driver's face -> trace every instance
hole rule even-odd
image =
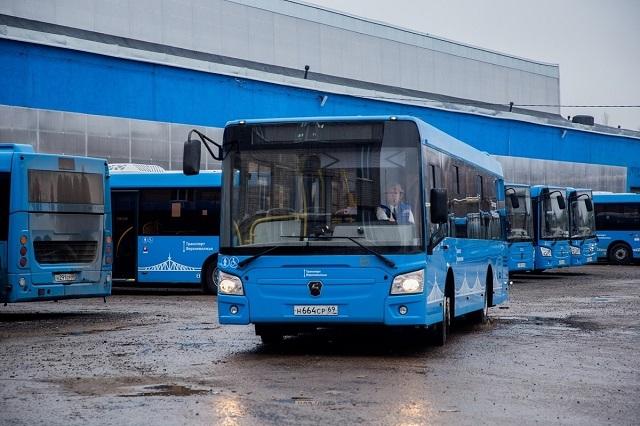
[[[391,187],[387,189],[386,194],[387,203],[391,205],[398,205],[400,201],[403,194],[402,188],[396,185]]]

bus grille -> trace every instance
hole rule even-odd
[[[90,263],[94,261],[96,257],[98,243],[95,241],[34,241],[34,248],[36,261],[41,264],[81,263]]]

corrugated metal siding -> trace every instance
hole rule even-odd
[[[231,0],[89,0],[85,1],[7,0],[0,3],[0,13],[100,33],[295,69],[303,70],[309,64],[312,72],[390,86],[492,103],[559,105],[559,75],[557,66],[530,61],[421,34],[289,1]],[[538,107],[540,111],[559,113],[559,107]],[[106,43],[105,52],[118,54]]]

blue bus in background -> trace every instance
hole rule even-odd
[[[640,259],[640,194],[630,193],[612,193],[596,192],[593,196],[598,244],[598,257],[613,264],[626,264],[632,261]]]
[[[255,324],[256,332],[265,344],[279,342],[284,336],[319,327],[353,325],[380,325],[430,329],[437,344],[444,344],[452,319],[468,314],[479,321],[485,321],[488,308],[508,299],[508,271],[507,248],[504,238],[504,189],[501,165],[494,159],[414,117],[334,117],[239,121],[228,123],[216,158],[223,160],[224,183],[222,193],[218,307],[220,324]],[[201,141],[191,138],[185,143],[184,173],[199,173]]]
[[[108,188],[108,171],[106,161],[101,159],[72,156],[35,153],[30,145],[1,143],[0,148],[0,302],[6,303],[92,297],[104,297],[111,294],[111,283],[112,239],[111,234],[110,199]]]
[[[217,294],[217,273],[216,268],[219,244],[219,224],[221,171],[203,171],[199,176],[186,176],[180,172],[165,171],[158,166],[122,164],[111,164],[111,176],[112,205],[114,224],[114,252],[113,281],[117,285],[199,285],[206,293]]]
[[[548,269],[571,266],[569,236],[569,222],[568,211],[565,200],[566,188],[541,185],[531,186],[531,193],[533,216],[535,258],[534,271],[538,272]]]
[[[597,262],[597,242],[595,222],[595,214],[593,205],[592,192],[590,189],[583,189],[567,188],[566,196],[568,209],[570,236],[571,266],[577,266]]]
[[[507,240],[509,247],[509,272],[517,272],[532,271],[535,267],[535,251],[533,243],[533,221],[530,185],[505,183],[505,198],[507,217]]]

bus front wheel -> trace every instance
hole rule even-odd
[[[449,332],[451,324],[451,305],[449,296],[445,296],[443,300],[443,319],[441,323],[436,324],[433,330],[433,341],[435,345],[440,346],[444,346],[446,342]]]
[[[631,252],[629,246],[623,243],[617,243],[612,246],[609,250],[609,254],[608,256],[610,263],[616,264],[620,265],[629,263],[631,258]]]
[[[217,260],[218,259],[214,258],[206,264],[205,269],[205,276],[203,282],[203,292],[206,294],[217,295],[218,291],[218,275]]]
[[[282,342],[284,337],[282,333],[277,326],[269,325],[256,325],[255,330],[256,334],[261,338],[262,343],[266,346],[277,345]]]

